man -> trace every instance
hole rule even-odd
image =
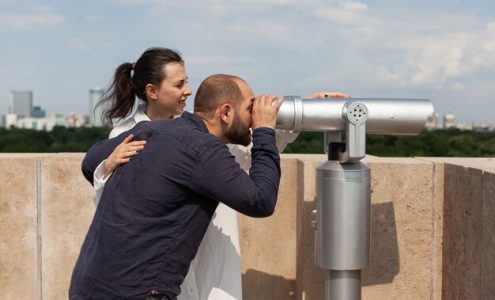
[[[181,284],[219,201],[244,214],[255,217],[264,217],[272,214],[275,206],[280,176],[280,161],[276,145],[274,128],[276,120],[276,115],[282,100],[270,95],[255,97],[246,82],[237,77],[228,75],[212,75],[200,85],[195,98],[194,114],[188,113],[172,121],[141,122],[129,132],[138,140],[147,140],[146,148],[128,163],[118,168],[107,183],[74,269],[69,292],[70,299],[174,299],[179,293]],[[102,142],[90,148],[83,162],[83,172],[88,180],[92,182],[93,171],[128,134],[123,134],[115,138]],[[225,144],[230,143],[248,145],[251,141],[250,127],[253,131],[252,165],[249,176],[236,163]]]

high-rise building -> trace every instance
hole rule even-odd
[[[42,118],[46,117],[46,111],[44,110],[39,106],[34,106],[32,111],[31,116],[35,118]]]
[[[102,105],[98,106],[97,105],[99,101],[100,101],[104,94],[104,90],[100,88],[96,87],[91,89],[90,90],[89,94],[90,98],[90,102],[89,109],[90,107],[89,116],[89,125],[95,127],[99,127],[103,126],[103,111],[104,107]]]
[[[33,95],[32,91],[11,91],[11,95],[9,111],[10,114],[15,114],[19,118],[30,117],[32,113],[33,103]]]

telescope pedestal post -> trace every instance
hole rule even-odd
[[[351,271],[343,271],[327,270],[325,273],[325,300],[332,299],[344,299],[361,300],[361,270]]]

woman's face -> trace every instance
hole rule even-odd
[[[161,83],[159,87],[155,87],[155,99],[148,100],[149,108],[154,111],[148,112],[154,115],[161,115],[165,114],[180,115],[185,109],[187,97],[191,95],[191,90],[188,84],[188,79],[184,64],[178,63],[169,63],[164,66],[166,77]]]

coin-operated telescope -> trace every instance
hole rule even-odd
[[[361,299],[361,270],[370,265],[370,217],[371,197],[370,168],[360,160],[365,156],[366,134],[403,135],[417,135],[422,131],[428,118],[434,111],[431,101],[426,99],[381,99],[363,98],[331,99],[305,99],[295,96],[286,96],[277,116],[277,128],[298,131],[323,131],[325,138],[325,150],[328,154],[328,160],[316,169],[316,202],[315,219],[311,225],[316,231],[315,259],[318,266],[326,270],[325,277],[325,299]],[[345,141],[341,136],[345,132]]]

